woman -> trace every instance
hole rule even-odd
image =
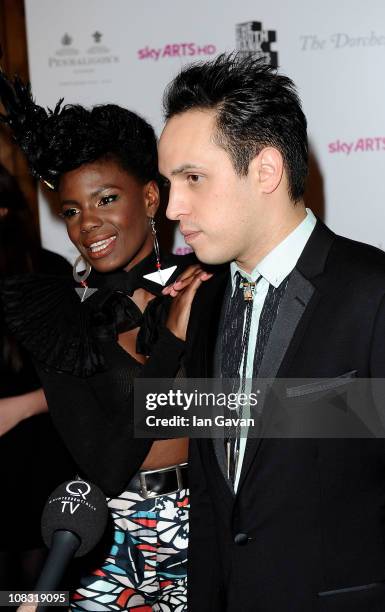
[[[0,82],[0,93],[8,114],[5,118],[26,154],[33,172],[58,191],[61,209],[69,236],[92,273],[87,280],[74,269],[74,276],[79,281],[78,292],[53,278],[48,282],[37,278],[15,279],[7,284],[3,297],[8,323],[34,356],[54,422],[79,467],[80,473],[99,485],[110,498],[108,502],[114,524],[113,540],[99,565],[93,560],[89,575],[84,575],[71,603],[72,610],[186,610],[186,562],[188,519],[187,468],[187,439],[155,441],[133,438],[133,382],[136,377],[174,377],[180,370],[190,306],[197,287],[210,276],[196,266],[189,269],[178,286],[190,286],[171,303],[161,294],[163,286],[146,275],[156,272],[157,282],[167,277],[166,268],[177,266],[168,282],[173,281],[188,264],[188,258],[168,257],[159,259],[153,220],[159,203],[156,139],[152,128],[136,114],[114,105],[101,106],[88,110],[80,106],[56,106],[54,112],[47,112],[33,103],[29,90],[17,81],[11,84],[2,75]]]
[[[46,498],[59,479],[65,477],[72,464],[47,415],[47,406],[40,382],[30,358],[7,328],[0,308],[0,479],[3,503],[1,511],[0,536],[0,589],[26,590],[33,587],[45,556],[45,551],[40,532],[41,514]],[[40,248],[33,227],[32,219],[28,206],[15,178],[0,163],[0,281],[8,274],[19,274],[28,272],[70,275],[71,271],[69,264],[60,256]],[[47,465],[46,459],[48,453],[53,461]],[[20,448],[25,461],[20,462]],[[25,507],[25,500],[28,500],[28,512]],[[9,529],[13,523],[17,529]]]

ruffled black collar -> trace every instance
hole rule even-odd
[[[9,328],[39,363],[58,371],[68,372],[77,376],[86,377],[106,368],[100,341],[107,337],[116,338],[120,332],[139,327],[137,351],[150,356],[152,346],[156,341],[160,328],[165,324],[170,298],[162,296],[162,286],[142,277],[155,271],[155,257],[153,252],[128,272],[121,270],[106,274],[92,272],[87,282],[89,286],[99,289],[82,303],[74,289],[74,282],[56,276],[40,275],[26,275],[10,278],[3,283],[1,294],[5,318]],[[194,256],[181,256],[169,255],[162,260],[162,267],[177,266],[167,284],[172,283],[183,270],[194,261]],[[155,295],[143,314],[130,297],[139,286]]]

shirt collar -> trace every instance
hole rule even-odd
[[[303,221],[281,242],[259,262],[250,274],[246,273],[233,261],[230,267],[233,287],[234,285],[234,275],[238,271],[249,280],[255,282],[260,275],[276,288],[280,285],[283,280],[290,274],[295,267],[300,256],[316,224],[316,218],[310,209],[306,208],[307,215]]]

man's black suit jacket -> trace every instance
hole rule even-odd
[[[189,612],[385,612],[385,439],[276,439],[248,439],[237,495],[232,492],[219,465],[212,440],[192,440],[190,448],[191,474],[191,503],[189,569]],[[291,276],[267,345],[260,371],[260,377],[310,378],[351,376],[385,378],[385,254],[377,249],[337,236],[318,220],[316,226]],[[224,292],[229,276],[227,268],[202,286],[193,305],[189,334],[189,351],[185,361],[189,377],[212,376],[213,358]]]

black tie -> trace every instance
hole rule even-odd
[[[233,379],[232,392],[244,392],[245,384],[248,348],[253,306],[253,299],[247,299],[262,277],[258,277],[254,287],[237,271],[234,277],[236,286],[227,308],[224,322],[222,346],[221,372],[222,378],[228,378]],[[276,288],[270,284],[260,317],[253,364],[253,378],[257,377],[264,353],[278,310],[280,301],[285,291],[288,281],[288,277]],[[234,484],[239,443],[239,430],[230,429],[225,434],[225,447],[228,463],[228,474],[230,479]],[[242,373],[240,370],[243,359]]]
[[[243,360],[242,377],[245,378],[247,359],[247,354],[253,306],[253,299],[245,299],[246,286],[250,286],[250,283],[237,271],[234,276],[235,288],[226,311],[223,331],[222,352],[222,378],[239,379],[241,376],[240,368]],[[258,283],[262,277],[260,276],[254,285],[254,288]],[[251,286],[248,291],[254,291]]]

